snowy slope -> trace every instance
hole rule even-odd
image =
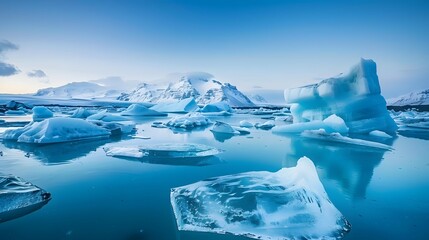
[[[171,79],[171,83],[166,86],[150,84],[145,83],[138,86],[135,90],[128,94],[124,94],[118,98],[120,100],[138,102],[150,102],[154,103],[169,102],[176,102],[185,98],[194,97],[198,104],[205,104],[223,101],[227,102],[232,106],[236,107],[245,106],[254,106],[253,102],[245,95],[234,86],[228,83],[222,83],[214,79],[212,74],[201,72],[193,72],[191,73],[182,74],[178,79]]]
[[[136,84],[132,82],[125,81],[118,77],[110,77],[108,78],[84,82],[74,82],[58,87],[54,87],[43,89],[38,90],[35,96],[39,96],[55,98],[69,98],[84,99],[107,98],[114,99],[118,97],[123,92],[132,89]]]
[[[243,91],[246,96],[248,96],[255,104],[260,105],[272,105],[285,106],[286,104],[284,97],[284,91],[282,90],[270,89],[256,88],[249,90]]]
[[[394,98],[392,98],[387,100],[387,105],[390,106],[414,106],[425,105],[429,105],[429,89],[428,89],[418,92],[413,92]]]

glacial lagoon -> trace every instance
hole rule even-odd
[[[157,239],[216,240],[249,239],[245,237],[223,234],[183,231],[178,231],[170,199],[171,189],[190,184],[209,178],[252,171],[263,171],[278,172],[281,168],[296,166],[298,159],[306,155],[314,162],[320,179],[331,201],[351,224],[351,230],[343,239],[426,239],[429,231],[426,225],[429,221],[429,159],[427,155],[428,141],[420,135],[411,133],[391,139],[377,140],[392,147],[392,151],[301,137],[297,134],[279,135],[267,130],[251,128],[250,134],[234,136],[214,135],[207,127],[190,131],[174,130],[167,128],[154,128],[150,125],[156,121],[166,121],[166,117],[130,117],[137,125],[137,133],[106,139],[43,145],[39,146],[8,141],[0,142],[0,151],[4,152],[0,159],[0,169],[2,173],[18,176],[51,193],[52,199],[43,207],[27,215],[0,224],[0,239],[35,239],[36,235],[48,239]],[[215,158],[189,159],[132,159],[106,156],[104,149],[115,146],[129,146],[162,143],[192,143],[208,145],[223,150]],[[237,126],[242,119],[256,123],[266,122],[259,116],[244,114],[236,114],[228,117],[209,117]],[[28,116],[17,116],[7,121],[28,120]],[[132,134],[146,136],[151,139],[132,138]],[[276,121],[278,125],[287,123]]]

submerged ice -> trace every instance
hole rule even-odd
[[[250,172],[213,178],[188,185],[172,189],[170,197],[179,230],[224,233],[230,233],[236,235],[241,235],[257,239],[339,239],[352,228],[349,223],[335,207],[329,199],[319,179],[313,162],[307,158],[301,158],[298,162],[296,167],[282,169],[275,173],[267,172]]]
[[[398,128],[388,113],[386,107],[386,102],[382,95],[376,70],[376,63],[371,60],[362,59],[359,63],[351,69],[350,73],[336,77],[327,79],[315,84],[298,88],[289,89],[285,90],[285,99],[288,104],[292,104],[290,109],[293,116],[293,122],[296,123],[308,122],[317,120],[321,121],[330,115],[335,114],[342,118],[346,123],[351,133],[368,133],[374,130],[380,130],[393,136]]]
[[[40,208],[48,202],[51,198],[51,194],[42,189],[41,189],[36,186],[17,177],[13,176],[0,174],[0,223],[6,221],[28,214]]]
[[[137,146],[121,147],[117,146],[109,147],[104,148],[107,156],[119,157],[142,158],[146,157],[157,158],[182,158],[203,157],[212,156],[220,153],[220,150],[206,145],[201,144],[183,143],[168,143],[164,144],[152,144]]]

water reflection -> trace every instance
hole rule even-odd
[[[299,158],[306,156],[312,159],[317,168],[319,175],[323,182],[323,178],[331,179],[337,181],[344,192],[350,197],[354,199],[360,199],[365,198],[366,190],[371,180],[374,169],[382,160],[385,150],[381,150],[338,143],[303,138],[299,136],[289,136],[291,141],[290,149],[286,154],[283,167],[290,167],[295,166]],[[393,138],[388,141],[384,141],[384,144],[393,143]]]
[[[216,141],[220,142],[224,142],[229,139],[230,139],[236,135],[229,133],[220,133],[211,131],[211,132],[213,135]]]
[[[16,149],[22,151],[25,156],[29,157],[31,156],[46,165],[50,165],[65,164],[70,162],[78,158],[83,157],[87,155],[92,152],[96,151],[99,147],[107,143],[121,140],[121,136],[117,138],[112,138],[99,140],[87,141],[80,141],[60,143],[39,145],[38,144],[20,143],[13,141],[3,141],[3,145],[8,148],[12,149]]]

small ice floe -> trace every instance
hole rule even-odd
[[[169,143],[165,144],[151,144],[132,147],[110,147],[104,148],[107,156],[120,157],[142,158],[146,157],[157,158],[183,158],[202,157],[213,156],[222,152],[218,149],[205,145],[201,144],[183,143]]]
[[[151,107],[150,109],[160,112],[167,113],[185,113],[192,112],[198,109],[198,106],[194,98],[190,97],[192,98],[187,98],[174,103],[159,103]]]
[[[321,121],[316,120],[309,122],[295,123],[287,125],[279,126],[273,128],[273,133],[300,133],[306,130],[314,130],[323,129],[330,134],[332,132],[347,133],[349,129],[348,128],[343,119],[334,114]]]
[[[158,128],[167,128],[167,125],[165,123],[161,122],[153,122],[151,125],[151,127]]]
[[[304,157],[299,160],[296,167],[282,169],[275,173],[263,171],[243,173],[211,178],[185,186],[175,188],[171,190],[170,198],[177,224],[179,230],[205,232],[212,232],[222,234],[228,233],[256,239],[270,240],[275,239],[338,239],[345,235],[351,229],[351,225],[333,204],[330,200],[318,176],[315,166],[311,160]]]
[[[41,121],[45,119],[53,117],[53,112],[47,108],[43,106],[36,106],[32,108],[33,116],[33,121]]]
[[[51,198],[51,194],[40,188],[15,176],[0,174],[0,223],[20,217],[28,214],[39,209],[49,202]]]
[[[174,117],[168,121],[166,125],[170,127],[189,129],[191,129],[197,127],[204,127],[212,123],[209,119],[200,113],[198,112],[193,112],[182,116],[178,116]]]
[[[271,115],[275,113],[277,113],[280,111],[276,110],[268,109],[264,108],[261,108],[254,110],[250,112],[250,114],[257,115]]]
[[[255,126],[255,127],[261,129],[266,130],[273,129],[271,128],[275,127],[275,122],[272,120],[268,120],[270,121],[267,121],[261,124],[260,123],[256,123]]]
[[[151,109],[148,108],[141,104],[131,104],[127,109],[122,112],[121,111],[121,115],[126,116],[167,116],[167,114]]]
[[[90,120],[89,122],[106,129],[110,131],[111,135],[111,136],[115,136],[123,134],[128,134],[136,131],[136,125],[134,122],[130,121],[109,122],[105,122],[100,120]]]
[[[350,144],[368,147],[380,149],[385,150],[393,150],[393,148],[392,147],[385,144],[380,143],[376,142],[359,139],[352,138],[344,136],[337,132],[331,133],[326,132],[323,128],[318,130],[307,130],[302,133],[301,132],[301,136],[314,139],[326,141],[342,143],[346,144]]]
[[[370,132],[369,135],[376,137],[385,138],[392,138],[392,136],[382,131],[376,130],[374,130]]]
[[[151,137],[142,135],[136,135],[131,137],[138,139],[143,139],[148,140],[146,139],[151,139]]]
[[[5,115],[25,115],[26,113],[25,111],[21,110],[7,110],[5,113]]]
[[[200,112],[205,116],[231,116],[232,114],[231,112],[223,111],[219,112]]]
[[[226,134],[239,135],[240,133],[240,132],[236,130],[230,125],[226,123],[218,121],[217,120],[210,131],[214,133]]]
[[[90,120],[98,120],[106,122],[112,122],[125,121],[130,120],[125,117],[114,114],[108,113],[107,110],[103,110],[99,112],[89,116],[85,119]]]
[[[19,142],[32,143],[54,143],[71,141],[93,139],[105,138],[109,137],[110,133],[109,131],[101,127],[95,125],[87,121],[80,119],[57,117],[59,118],[52,118],[46,119],[40,122],[33,122],[21,128],[5,131],[3,135],[3,139],[8,140],[15,140]]]
[[[239,124],[240,126],[241,127],[247,128],[251,128],[255,125],[254,124],[246,120],[242,120],[242,122],[241,120]]]

